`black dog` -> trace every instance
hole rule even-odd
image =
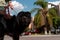
[[[3,38],[5,34],[10,35],[12,35],[13,39],[14,40],[19,40],[19,36],[26,28],[26,26],[27,28],[31,20],[31,13],[27,12],[19,12],[17,16],[12,16],[11,19],[5,19],[3,15],[2,17],[4,21],[5,21],[1,27],[3,26],[3,28],[1,28],[2,33],[1,31],[0,36],[1,39],[0,40],[3,40]],[[1,21],[0,24],[2,24]],[[1,34],[2,34],[2,35],[1,36]]]

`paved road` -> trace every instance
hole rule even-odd
[[[20,40],[60,40],[60,35],[31,35],[27,36],[24,36],[20,37]],[[6,35],[4,39],[5,40],[12,40],[12,38]]]

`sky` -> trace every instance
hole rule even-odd
[[[28,11],[32,9],[32,8],[36,8],[38,6],[34,5],[34,2],[37,0],[15,0],[23,4],[25,8],[24,7],[24,11]],[[49,2],[60,1],[58,0],[46,0]]]
[[[25,8],[24,7],[24,11],[28,11],[31,10],[31,9],[36,7],[37,6],[33,5],[36,0],[15,0],[23,4]]]
[[[29,11],[33,8],[37,8],[39,6],[34,5],[34,2],[37,0],[14,0],[12,1],[16,1],[23,5],[24,8],[21,10],[25,11]],[[57,4],[59,2],[60,2],[59,0],[46,0],[51,3],[51,2]],[[33,17],[35,14],[32,14]]]

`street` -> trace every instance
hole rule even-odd
[[[27,36],[22,36],[18,39],[23,40],[60,40],[60,35],[31,35]],[[5,35],[4,40],[11,40],[13,39],[9,36]]]

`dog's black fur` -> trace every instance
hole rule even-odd
[[[0,22],[0,35],[0,40],[3,40],[3,38],[5,34],[9,35],[13,37],[13,40],[19,40],[19,35],[21,35],[21,34],[26,28],[26,26],[27,28],[31,20],[31,13],[27,12],[19,12],[17,16],[11,16],[11,19],[6,19],[3,17],[5,16],[0,14],[0,18],[1,20],[0,21],[2,20],[2,22]]]

